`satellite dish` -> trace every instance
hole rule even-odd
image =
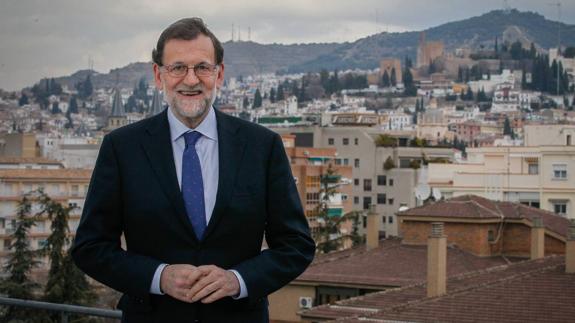
[[[442,196],[442,195],[441,191],[437,188],[433,188],[432,190],[432,194],[435,200],[437,201],[441,200]]]
[[[429,198],[431,194],[431,188],[426,184],[422,184],[418,186],[417,186],[415,190],[415,195],[418,200],[423,201]]]

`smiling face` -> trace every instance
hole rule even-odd
[[[214,47],[210,38],[200,33],[194,40],[170,39],[165,43],[162,60],[163,67],[154,64],[155,85],[163,91],[167,102],[175,116],[183,123],[191,128],[196,128],[206,116],[216,96],[217,88],[223,83],[224,75],[224,67],[222,63],[213,75],[198,77],[191,67],[186,75],[179,77],[174,77],[167,72],[165,66],[176,64],[183,64],[190,67],[202,63],[216,65]]]

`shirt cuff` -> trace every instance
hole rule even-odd
[[[157,268],[153,277],[152,283],[150,289],[150,293],[153,294],[160,295],[164,295],[164,293],[162,292],[160,287],[161,275],[164,269],[167,265],[168,264],[162,264],[157,267]]]
[[[235,275],[239,282],[240,287],[240,291],[239,295],[233,296],[231,297],[236,300],[244,298],[248,296],[248,292],[244,281],[240,274],[235,270],[228,270],[230,271]]]

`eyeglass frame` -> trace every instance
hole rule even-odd
[[[192,65],[188,65],[180,63],[176,63],[169,65],[163,65],[158,67],[169,74],[170,76],[179,78],[184,77],[189,73],[190,69],[193,70],[195,77],[209,77],[215,75],[218,71],[220,67],[220,64],[212,64],[203,62],[196,64]],[[172,68],[178,66],[186,67],[186,72],[180,75],[175,75]],[[203,66],[208,66],[214,71],[211,71],[207,74],[200,73],[199,75],[196,69]]]

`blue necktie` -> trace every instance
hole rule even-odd
[[[200,161],[194,145],[203,134],[195,131],[184,133],[185,144],[186,146],[183,154],[182,167],[182,192],[187,215],[192,225],[198,240],[202,240],[206,225],[205,208],[203,182]]]

